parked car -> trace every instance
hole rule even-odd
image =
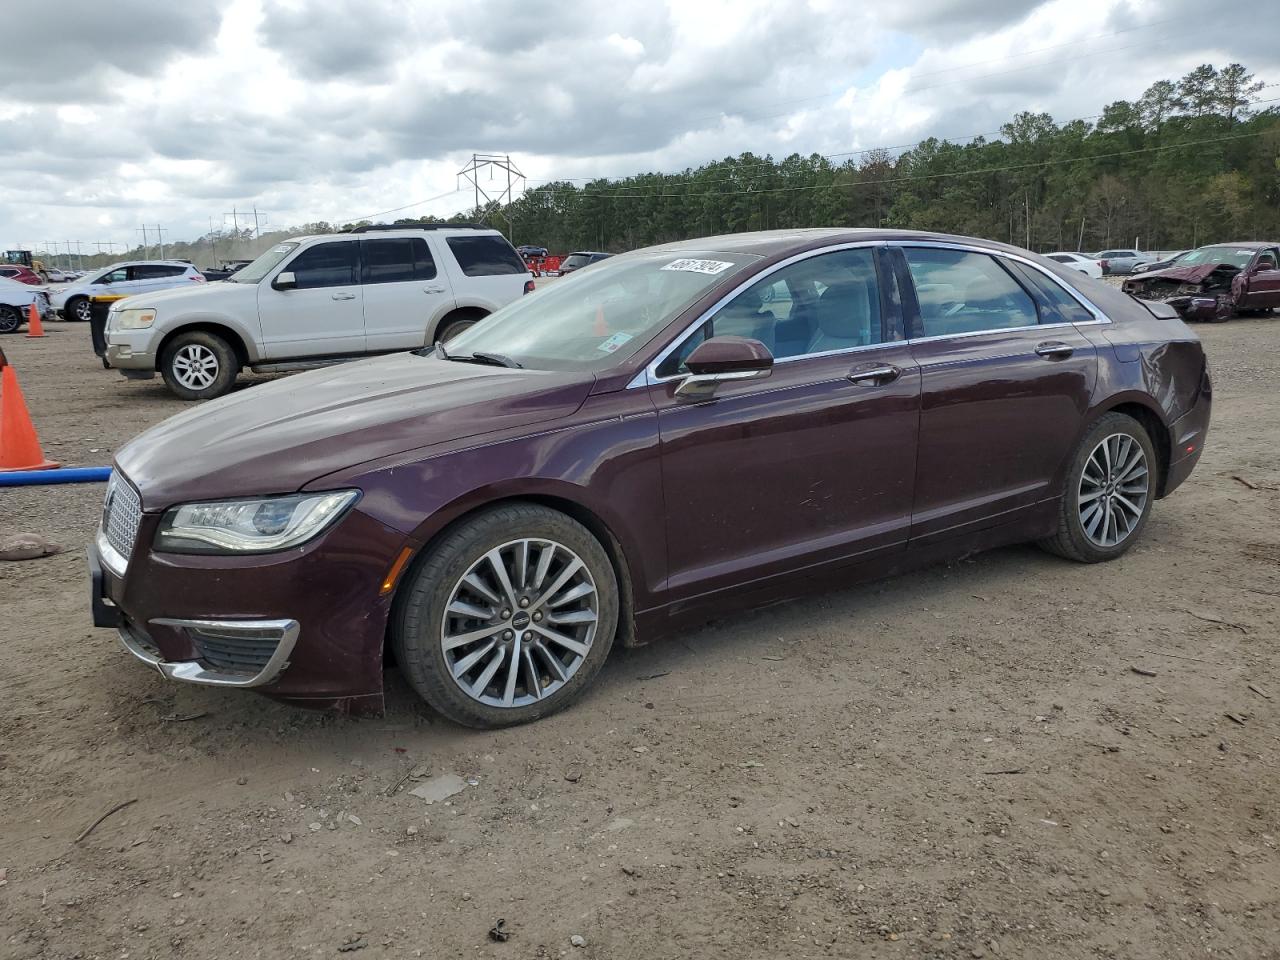
[[[68,283],[76,279],[75,275],[66,271],[55,268],[50,268],[47,270],[48,282],[52,284],[57,284]]]
[[[44,291],[35,289],[31,285],[0,277],[0,334],[15,333],[28,319],[31,304],[36,304],[39,315],[42,321],[48,316],[50,311],[48,295]]]
[[[1087,255],[1076,252],[1052,252],[1045,254],[1045,256],[1072,269],[1099,280],[1104,275],[1100,261]]]
[[[827,229],[743,234],[686,241],[623,254],[513,303],[437,348],[329,368],[253,388],[162,422],[117,452],[100,530],[90,553],[94,624],[117,629],[129,653],[175,681],[252,688],[280,699],[363,712],[381,709],[385,643],[411,686],[434,708],[460,723],[485,728],[532,720],[565,706],[586,689],[615,644],[638,645],[713,617],[997,546],[1030,540],[1077,562],[1111,561],[1140,539],[1154,503],[1182,484],[1199,460],[1208,428],[1212,385],[1199,339],[1163,304],[1146,305],[1055,262],[1002,244],[909,231]]]
[[[66,319],[87,322],[90,316],[89,297],[99,293],[127,294],[132,295],[203,284],[206,278],[189,263],[178,261],[132,261],[113,264],[51,293],[52,306]]]
[[[1263,242],[1242,242],[1210,245],[1185,253],[1174,266],[1160,270],[1140,273],[1125,280],[1122,290],[1138,298],[1164,302],[1186,320],[1226,321],[1237,312],[1268,311],[1280,305],[1280,244]]]
[[[26,285],[39,286],[44,285],[45,281],[42,277],[30,268],[20,265],[0,264],[0,279],[12,280]]]
[[[561,260],[559,271],[561,275],[567,274],[610,257],[611,254],[600,252],[581,251],[570,253]]]
[[[244,365],[256,371],[298,369],[371,354],[415,349],[454,337],[476,321],[534,289],[527,266],[500,232],[486,227],[444,225],[361,227],[346,233],[299,237],[276,245],[222,283],[132,297],[113,306],[107,318],[105,363],[130,379],[150,379],[159,370],[171,392],[184,399],[209,399],[229,392]]]
[[[219,267],[201,271],[206,280],[211,282],[224,280],[250,264],[253,260],[232,260],[223,261]]]
[[[1144,264],[1156,259],[1149,254],[1132,249],[1114,249],[1102,251],[1092,256],[1100,262],[1105,275],[1121,275],[1133,272]]]
[[[521,245],[516,247],[517,252],[526,260],[534,258],[546,258],[549,254],[547,247],[528,245]]]

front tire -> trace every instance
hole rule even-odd
[[[91,318],[91,305],[87,297],[80,296],[73,298],[66,303],[64,313],[67,319],[82,322],[89,322]]]
[[[441,330],[437,338],[437,342],[446,343],[467,329],[474,325],[476,321],[472,320],[458,320],[449,323]]]
[[[613,643],[619,612],[619,593],[613,567],[601,543],[585,527],[560,512],[535,504],[520,503],[497,507],[462,523],[433,547],[405,580],[393,615],[391,640],[398,665],[415,691],[435,710],[461,725],[478,728],[496,728],[528,722],[556,712],[577,699],[599,671]]]
[[[17,332],[24,320],[22,312],[19,308],[9,305],[0,305],[0,334],[8,334]]]
[[[160,360],[160,368],[164,381],[172,393],[185,400],[202,400],[215,398],[228,392],[235,382],[240,366],[239,360],[233,348],[221,337],[205,331],[193,331],[177,335],[163,349]]]
[[[1053,535],[1038,542],[1041,547],[1062,557],[1085,563],[1095,563],[1114,559],[1128,550],[1141,536],[1158,489],[1158,461],[1148,433],[1136,419],[1122,413],[1108,413],[1097,420],[1084,436],[1073,455],[1059,509],[1058,528]]]

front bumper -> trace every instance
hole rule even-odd
[[[304,547],[283,553],[236,557],[162,554],[149,550],[160,516],[144,513],[131,557],[120,557],[101,536],[88,550],[93,625],[116,629],[127,652],[171,680],[210,686],[249,688],[279,699],[362,712],[381,710],[383,642],[391,599],[379,590],[391,563],[404,543],[404,536],[353,509],[332,529]]]
[[[115,331],[106,331],[107,342],[105,356],[106,364],[112,369],[155,371],[155,354],[149,348],[149,344],[142,343],[122,337],[120,333]]]

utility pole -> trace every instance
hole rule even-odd
[[[233,206],[233,210],[229,213],[224,213],[223,215],[224,223],[227,216],[231,216],[233,220],[233,231],[236,239],[239,240],[238,215],[238,211]]]
[[[144,259],[149,255],[149,248],[147,240],[147,229],[144,223],[139,229],[142,234],[143,241],[142,244],[142,255]]]
[[[76,270],[83,270],[83,262],[81,250],[81,241],[74,241],[76,249]]]
[[[253,210],[255,239],[260,238],[260,232],[259,219],[260,215],[255,203]],[[264,211],[261,215],[261,221],[264,225],[269,222]]]
[[[166,259],[163,238],[163,233],[166,232],[158,223],[155,227],[160,253],[160,259]]]

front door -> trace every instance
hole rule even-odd
[[[913,336],[911,350],[921,374],[920,436],[911,535],[913,542],[928,542],[1017,519],[1059,492],[1053,485],[1083,425],[1096,375],[1095,347],[1036,291],[1029,292],[1014,275],[1022,267],[986,253],[951,248],[906,246],[902,250],[912,279],[918,311],[907,298]],[[1048,289],[1059,289],[1054,281],[1042,278]]]
[[[431,320],[453,305],[453,297],[448,283],[438,272],[426,240],[421,237],[362,239],[363,306],[366,347],[369,352],[416,349],[424,346]]]
[[[1236,306],[1251,309],[1266,309],[1280,306],[1280,248],[1268,248],[1259,253],[1251,267],[1252,273],[1245,278],[1244,286],[1245,292]]]
[[[920,382],[910,349],[895,333],[899,317],[889,298],[882,299],[874,250],[864,247],[816,255],[769,274],[719,310],[659,365],[650,396],[658,407],[668,546],[668,590],[672,602],[820,564],[903,549],[909,528]],[[728,334],[757,338],[774,352],[775,365],[768,379],[721,386],[712,399],[688,403],[674,394],[684,372],[683,359],[704,339]]]
[[[364,352],[364,322],[361,286],[359,282],[358,239],[321,242],[305,248],[280,267],[278,273],[293,272],[296,284],[294,288],[276,289],[270,282],[258,284],[258,303],[264,358],[272,360],[359,353]]]

